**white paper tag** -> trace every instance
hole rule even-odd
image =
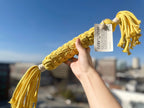
[[[95,24],[94,40],[94,47],[95,51],[104,52],[112,52],[113,50],[113,35],[112,28],[112,24],[106,24],[105,27],[101,28],[101,24]]]

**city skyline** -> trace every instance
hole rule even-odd
[[[31,1],[33,0],[27,1],[13,1],[7,0],[9,1],[0,0],[0,15],[1,13],[0,22],[0,62],[39,62],[43,60],[45,56],[46,56],[51,52],[61,46],[65,43],[94,26],[94,24],[99,23],[103,20],[107,18],[113,19],[117,13],[122,10],[128,10],[135,14],[138,19],[141,20],[142,37],[140,38],[141,44],[137,46],[131,51],[132,55],[129,56],[125,53],[123,53],[121,48],[117,47],[117,45],[121,35],[120,31],[118,26],[113,34],[114,38],[114,51],[109,53],[95,52],[93,46],[91,46],[91,56],[97,59],[101,59],[101,58],[114,56],[118,59],[123,59],[130,63],[131,63],[133,57],[139,57],[142,64],[144,64],[143,49],[144,44],[142,40],[144,40],[143,33],[143,28],[144,23],[143,22],[144,14],[142,13],[144,1],[140,0],[139,2],[135,1],[128,0],[126,1],[122,1],[117,4],[114,0],[106,1],[103,0],[99,1],[90,1],[92,2],[84,1],[65,1],[67,0],[59,1]]]

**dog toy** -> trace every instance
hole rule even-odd
[[[83,47],[86,48],[94,44],[94,26],[87,31],[81,34],[70,41],[66,43],[62,46],[52,52],[47,56],[45,58],[39,66],[34,66],[30,67],[19,82],[16,88],[10,101],[8,102],[10,103],[12,108],[32,108],[32,107],[36,108],[38,92],[39,89],[41,72],[43,72],[45,69],[49,70],[53,70],[54,69],[61,64],[71,58],[75,55],[78,54],[75,44],[76,39],[79,38]],[[119,11],[116,16],[113,20],[107,19],[106,19],[100,23],[103,25],[104,24],[112,24],[113,32],[118,24],[120,26],[121,36],[120,40],[117,46],[123,48],[123,52],[127,53],[129,55],[131,54],[130,49],[133,49],[133,47],[140,44],[139,39],[141,35],[140,32],[141,32],[140,25],[141,21],[136,18],[134,14],[128,11]]]

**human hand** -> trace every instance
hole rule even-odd
[[[68,64],[71,68],[76,77],[78,78],[82,85],[82,87],[83,87],[89,102],[90,108],[123,108],[120,105],[109,91],[105,84],[94,68],[92,64],[92,60],[90,54],[90,48],[84,49],[81,44],[79,39],[77,39],[75,44],[77,49],[79,53],[78,55],[78,59],[75,58],[71,58],[73,59],[67,61],[66,64]],[[112,103],[114,104],[111,104]]]
[[[80,80],[81,77],[86,74],[92,69],[93,69],[92,60],[90,54],[90,48],[88,47],[87,49],[83,48],[81,44],[80,39],[77,39],[75,44],[77,49],[79,53],[78,55],[78,59],[73,57],[74,58],[70,58],[72,59],[67,61],[68,62],[64,62],[69,65],[71,68],[76,77]]]

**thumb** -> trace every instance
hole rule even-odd
[[[81,44],[80,39],[77,39],[75,44],[77,49],[79,53],[85,51],[85,47],[84,49]]]

